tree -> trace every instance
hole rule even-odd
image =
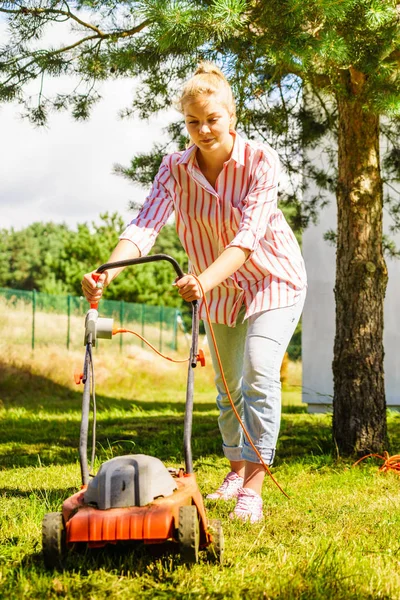
[[[125,227],[123,218],[116,213],[112,214],[103,213],[99,223],[82,223],[77,225],[77,230],[71,230],[65,225],[36,222],[21,230],[2,230],[0,241],[1,266],[0,271],[0,287],[38,291],[53,294],[82,293],[81,286],[82,275],[106,262],[113,247],[117,244],[119,235]],[[105,290],[105,298],[133,302],[178,307],[185,312],[186,304],[177,293],[171,293],[171,283],[174,278],[174,270],[167,264],[153,263],[125,270],[114,284]],[[173,255],[183,267],[185,263],[185,255],[173,225],[167,224],[159,235],[153,251]]]
[[[8,15],[13,39],[2,51],[0,99],[21,101],[33,123],[44,123],[51,109],[70,108],[76,118],[87,118],[92,104],[99,99],[95,82],[114,76],[141,76],[142,86],[126,114],[136,110],[143,118],[171,104],[177,87],[201,57],[219,61],[236,90],[240,127],[250,136],[268,137],[279,150],[294,184],[283,199],[295,208],[293,220],[303,227],[324,202],[323,189],[336,189],[338,210],[336,286],[336,332],[334,352],[334,438],[341,453],[382,451],[386,438],[386,426],[383,363],[383,303],[387,280],[382,240],[383,180],[381,163],[393,178],[399,177],[399,24],[399,8],[394,0],[264,0],[203,0],[193,3],[182,0],[148,0],[124,2],[115,0],[79,0],[73,3],[37,0],[0,3],[0,11]],[[309,162],[303,148],[313,146],[328,133],[338,142],[338,154],[332,153],[333,173],[324,173]],[[73,22],[78,29],[72,42],[58,48],[38,46],[46,27],[61,20]],[[84,90],[45,97],[45,76],[78,75]],[[299,195],[312,177],[322,188],[306,207],[301,205]],[[26,84],[38,80],[39,88],[36,98],[27,99]],[[380,135],[386,137],[390,149],[382,162],[380,156]],[[396,226],[400,226],[398,203],[389,199]],[[173,138],[181,140],[182,131],[176,124],[171,131]],[[151,163],[142,157],[142,167],[151,171]],[[312,96],[312,103],[303,104],[304,96]],[[296,180],[298,171],[305,177]]]
[[[2,230],[2,244],[3,248],[2,259],[2,267],[0,275],[0,286],[26,290],[36,289],[49,293],[67,293],[65,283],[60,276],[60,264],[69,235],[68,228],[64,225],[56,225],[52,223],[42,223],[36,222],[20,231]]]

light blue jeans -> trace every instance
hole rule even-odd
[[[212,324],[227,383],[233,401],[255,446],[266,463],[272,465],[280,427],[281,409],[281,393],[280,370],[285,352],[301,315],[306,295],[305,289],[297,302],[291,306],[265,311],[251,316],[243,324],[244,308],[240,311],[235,328],[219,324]],[[224,456],[231,461],[239,461],[244,460],[256,463],[261,462],[244,435],[229,402],[220,373],[208,324],[204,323],[215,373],[215,381],[218,393],[217,403],[220,413],[218,422],[223,442]]]

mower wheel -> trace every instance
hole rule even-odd
[[[224,561],[224,536],[221,521],[216,519],[211,519],[213,520],[209,520],[209,528],[213,538],[213,541],[207,548],[208,559],[213,562],[215,562],[222,565]]]
[[[66,553],[65,530],[62,512],[54,512],[45,515],[42,524],[42,535],[43,557],[46,568],[61,568]]]
[[[183,562],[189,565],[197,563],[199,558],[199,548],[200,538],[198,512],[196,506],[192,505],[188,506],[181,506],[179,510],[179,518],[178,533],[180,552]]]

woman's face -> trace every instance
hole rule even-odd
[[[230,152],[232,148],[233,142],[230,132],[232,120],[232,116],[227,109],[226,105],[218,94],[204,94],[199,96],[194,100],[185,104],[184,109],[185,122],[187,130],[192,140],[203,154],[214,153]]]

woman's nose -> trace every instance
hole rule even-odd
[[[201,134],[205,133],[209,133],[210,131],[210,129],[207,123],[205,123],[200,125],[200,130],[199,130]]]

